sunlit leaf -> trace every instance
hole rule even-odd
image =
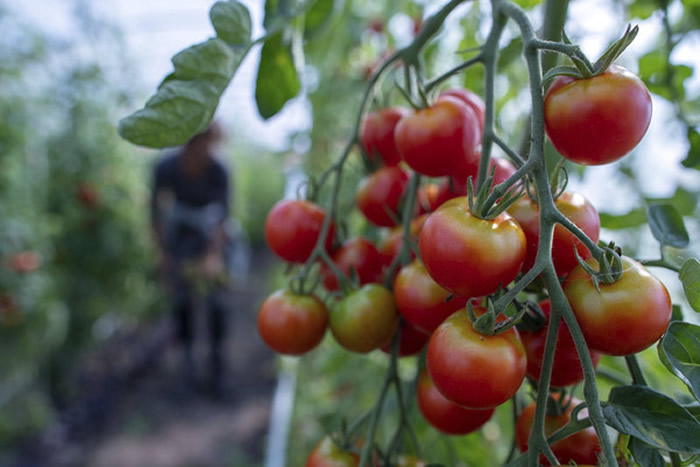
[[[607,423],[619,432],[631,435],[656,448],[669,451],[695,454],[700,453],[700,445],[697,441],[700,437],[700,422],[687,410],[669,397],[646,386],[618,386],[611,390],[608,402],[603,409],[604,415]]]
[[[252,27],[250,14],[247,8],[239,2],[234,0],[229,0],[225,1],[219,1],[214,4],[210,10],[210,20],[219,38],[233,45],[246,45],[250,43]]]
[[[691,306],[695,311],[700,312],[700,261],[695,258],[691,258],[683,265],[679,273],[679,278],[682,282],[685,294],[688,301]]]
[[[267,40],[263,46],[261,56],[257,79],[255,95],[258,110],[263,119],[268,119],[280,111],[285,103],[297,95],[301,87],[290,46],[284,43],[282,33],[278,33]]]
[[[662,361],[670,371],[680,378],[688,387],[698,400],[700,400],[700,326],[689,323],[681,322],[672,322],[658,347],[658,351]]]

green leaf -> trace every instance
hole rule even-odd
[[[700,261],[696,258],[691,258],[683,265],[679,273],[679,278],[682,282],[685,294],[688,301],[691,306],[696,312],[700,312]]]
[[[689,147],[687,157],[682,161],[682,165],[689,168],[693,168],[700,171],[700,133],[693,128],[688,128],[687,136],[689,143]]]
[[[659,451],[635,437],[631,437],[628,444],[628,447],[634,458],[639,465],[647,467],[665,467],[665,462]]]
[[[262,49],[257,79],[255,96],[259,113],[264,119],[268,119],[278,113],[283,107],[286,102],[296,96],[301,88],[290,47],[284,43],[282,33],[278,33],[268,39]]]
[[[194,135],[205,129],[210,122],[218,105],[220,97],[228,85],[245,54],[245,50],[230,47],[220,39],[215,38],[192,46],[175,55],[172,59],[175,70],[164,79],[159,86],[155,95],[148,100],[143,108],[126,117],[119,122],[118,131],[122,137],[135,144],[156,148],[160,148],[184,144]]]
[[[247,46],[251,41],[251,35],[252,27],[250,14],[247,8],[239,2],[234,0],[222,0],[216,2],[212,7],[209,14],[211,22],[219,38],[232,45]]]
[[[525,9],[529,9],[534,7],[542,2],[542,0],[514,0],[514,3],[518,4],[520,6]]]
[[[668,63],[668,59],[664,50],[657,49],[649,52],[639,58],[638,62],[640,78],[645,82],[651,92],[671,101],[673,97],[666,79]],[[685,90],[684,81],[692,75],[693,70],[685,65],[671,65],[673,72],[673,82],[671,83],[678,97],[683,100],[685,96]]]
[[[700,400],[700,326],[689,323],[674,321],[670,325],[658,347],[659,356],[666,367],[686,384],[696,399]]]
[[[629,18],[647,19],[659,8],[657,0],[636,0],[629,5],[627,10]]]
[[[675,305],[672,305],[672,315],[671,320],[674,321],[683,321],[683,316],[681,306],[677,305],[673,304]]]
[[[646,386],[618,386],[611,390],[608,403],[603,408],[604,415],[608,424],[619,432],[631,435],[656,448],[669,451],[695,454],[700,453],[700,422],[689,412],[669,397]]]
[[[683,248],[687,246],[690,240],[681,215],[673,205],[666,203],[655,203],[648,206],[647,211],[647,215],[652,233],[657,240],[663,245],[667,245],[677,248]]]
[[[624,214],[613,214],[600,212],[601,226],[604,228],[613,230],[638,227],[647,223],[647,216],[644,208],[635,208]],[[697,204],[697,194],[679,187],[671,198],[648,198],[644,200],[649,204],[658,203],[668,203],[673,205],[683,216],[692,215]]]
[[[308,37],[322,29],[327,23],[333,14],[335,7],[335,0],[316,0],[309,9],[306,14],[304,26],[305,26],[305,35]]]

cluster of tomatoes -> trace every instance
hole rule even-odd
[[[473,328],[467,304],[477,317],[485,312],[484,298],[504,288],[534,264],[538,249],[540,222],[538,203],[524,196],[502,213],[485,219],[471,212],[466,182],[478,172],[485,106],[479,97],[466,90],[454,89],[443,92],[431,106],[415,111],[394,107],[367,114],[360,137],[365,154],[381,168],[368,175],[357,187],[356,206],[371,224],[388,230],[378,245],[363,237],[351,237],[337,245],[335,224],[329,220],[324,246],[326,259],[318,270],[325,289],[336,292],[328,306],[314,294],[280,290],[268,297],[260,308],[258,323],[261,336],[270,347],[283,354],[301,355],[318,345],[328,326],[339,345],[359,354],[387,348],[396,332],[400,332],[399,356],[416,354],[427,345],[426,370],[419,377],[416,400],[425,420],[446,434],[467,434],[484,425],[497,407],[512,398],[527,376],[537,381],[541,374],[550,301],[539,302],[541,328],[518,331],[515,327],[494,335],[481,335]],[[594,366],[602,355],[629,355],[656,343],[667,327],[671,316],[671,301],[664,285],[635,260],[622,256],[622,278],[612,283],[594,281],[579,261],[595,267],[597,262],[582,242],[565,227],[555,226],[551,259],[587,342]],[[617,66],[603,74],[588,80],[556,79],[545,99],[546,128],[551,140],[566,158],[589,165],[610,162],[629,152],[647,131],[652,104],[642,82]],[[268,245],[279,257],[291,263],[306,263],[315,251],[327,213],[319,206],[303,199],[277,202],[267,217],[265,232]],[[562,388],[582,381],[584,376],[572,336],[562,320],[557,339],[551,378],[551,385]],[[597,243],[601,224],[595,207],[580,194],[566,191],[555,200],[558,210]],[[551,446],[561,462],[594,463],[600,449],[594,429],[589,428]],[[412,171],[440,180],[423,184],[418,192],[409,233],[398,226]],[[621,85],[638,105],[633,116],[600,105],[600,95],[619,91]],[[568,397],[547,417],[546,427],[549,433],[566,424],[577,401]],[[524,409],[517,423],[517,438],[522,450],[526,450],[535,404]],[[516,171],[505,159],[492,159],[494,183],[500,183]],[[319,450],[331,452],[340,449],[322,439],[306,465],[326,465],[312,462]],[[414,257],[396,272],[390,267],[404,249]],[[615,131],[636,126],[638,130],[624,142]],[[609,117],[616,121],[598,127],[591,124]],[[595,130],[597,137],[583,136],[586,128]],[[567,113],[578,104],[581,109],[577,116]],[[580,96],[592,96],[585,104]]]

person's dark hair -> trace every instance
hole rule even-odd
[[[223,137],[223,132],[220,124],[216,121],[212,121],[210,125],[203,131],[197,134],[190,139],[186,144],[186,146],[194,145],[202,143],[206,143],[213,144],[219,142]]]

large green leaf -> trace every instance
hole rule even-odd
[[[234,0],[223,0],[215,3],[210,10],[210,19],[218,37],[232,45],[243,46],[247,46],[251,41],[251,35],[252,27],[250,14],[247,8],[239,2]]]
[[[611,390],[608,403],[603,408],[604,415],[608,424],[618,431],[638,438],[642,441],[656,448],[670,451],[696,454],[700,453],[700,422],[687,410],[669,397],[646,386],[619,386]]]
[[[658,347],[659,356],[668,369],[682,380],[688,387],[698,400],[700,400],[700,326],[689,323],[676,321],[671,323],[664,337]]]
[[[649,225],[654,236],[662,245],[667,245],[676,248],[683,248],[687,246],[690,240],[684,225],[682,216],[674,206],[668,203],[653,203],[648,206],[647,211],[647,216],[649,221]]]
[[[192,136],[206,128],[213,116],[222,94],[228,85],[245,54],[246,49],[229,47],[225,42],[217,38],[213,38],[205,42],[191,46],[175,55],[172,60],[175,70],[163,80],[155,95],[148,100],[143,108],[126,117],[119,122],[118,130],[121,136],[135,144],[157,148],[180,145],[189,140]]]
[[[679,273],[679,278],[682,282],[685,294],[688,301],[691,306],[695,311],[700,312],[700,261],[696,258],[691,258],[683,265]]]
[[[665,467],[665,462],[658,450],[647,444],[635,437],[631,437],[629,441],[628,447],[638,464],[645,467]]]
[[[258,72],[255,95],[258,110],[263,119],[268,119],[280,111],[286,102],[297,95],[301,87],[290,46],[284,42],[282,33],[277,33],[268,39],[263,46]]]

